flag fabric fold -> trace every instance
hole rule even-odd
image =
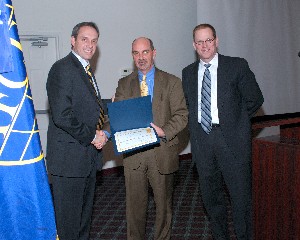
[[[14,9],[10,0],[0,0],[0,114],[0,239],[11,240],[56,240],[56,229],[53,205],[39,134],[29,83],[26,72],[22,50],[18,34],[17,26],[14,14]]]

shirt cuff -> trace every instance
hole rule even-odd
[[[102,131],[105,133],[105,134],[108,140],[109,139],[110,139],[111,134],[107,131],[105,130]]]

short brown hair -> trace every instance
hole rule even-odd
[[[195,27],[193,31],[193,38],[195,41],[195,32],[198,30],[202,29],[209,28],[211,29],[213,33],[213,37],[216,38],[216,32],[215,28],[211,25],[206,23],[202,24],[200,24]]]
[[[75,26],[74,27],[71,34],[71,37],[75,37],[73,38],[77,39],[78,34],[81,27],[88,26],[94,28],[98,34],[98,38],[99,36],[99,30],[97,26],[94,22],[82,22],[80,23],[79,23]]]

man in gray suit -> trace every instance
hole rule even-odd
[[[51,176],[52,190],[58,236],[60,240],[88,240],[91,220],[95,185],[96,181],[96,171],[101,168],[102,154],[100,150],[107,140],[107,137],[103,131],[106,127],[104,123],[103,114],[103,107],[98,86],[92,73],[85,68],[89,65],[89,61],[95,53],[99,36],[99,30],[95,23],[89,22],[83,22],[76,25],[73,29],[71,39],[72,51],[65,57],[55,63],[50,70],[47,82],[47,91],[51,113],[48,131],[47,150],[47,169]]]
[[[227,228],[227,202],[224,196],[224,182],[228,190],[232,206],[234,227],[237,239],[252,239],[252,235],[251,160],[251,119],[262,104],[264,100],[260,89],[253,73],[250,69],[246,60],[241,58],[225,56],[217,53],[218,41],[215,29],[210,24],[200,24],[193,30],[193,45],[200,59],[183,69],[182,76],[183,86],[189,111],[189,125],[192,156],[198,170],[202,197],[211,225],[214,239],[230,239]],[[202,89],[205,93],[205,98],[202,98]]]
[[[127,239],[137,240],[141,240],[145,239],[146,216],[148,201],[148,185],[151,185],[154,195],[154,199],[156,206],[156,214],[154,239],[170,239],[172,212],[172,196],[173,190],[174,172],[178,170],[179,165],[178,146],[179,141],[177,135],[187,124],[187,119],[188,113],[180,79],[170,74],[160,70],[154,66],[154,59],[156,55],[156,51],[151,40],[142,36],[133,41],[132,46],[132,54],[137,70],[128,76],[119,80],[115,96],[115,101],[117,101],[149,95],[151,95],[152,103],[153,121],[152,126],[156,131],[161,140],[159,145],[144,148],[140,150],[129,153],[124,156],[124,164],[126,192]],[[144,79],[147,90],[141,92],[141,87],[143,84]]]

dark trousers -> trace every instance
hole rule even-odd
[[[127,240],[144,240],[145,236],[148,200],[148,188],[150,183],[153,191],[156,210],[155,229],[154,240],[170,240],[172,216],[172,198],[173,190],[174,174],[168,174],[166,175],[160,174],[157,168],[155,159],[146,152],[141,160],[141,166],[135,170],[125,167],[124,168],[125,173],[126,195],[126,208],[127,230]]]
[[[252,208],[251,163],[244,159],[237,159],[228,147],[226,143],[220,127],[215,127],[209,135],[207,135],[207,141],[198,144],[205,144],[205,151],[201,152],[201,156],[195,156],[199,176],[202,199],[210,221],[214,239],[230,239],[229,237],[228,228],[227,203],[224,192],[224,182],[229,192],[229,193],[232,210],[234,229],[238,240],[246,239],[248,240],[252,239]]]
[[[88,177],[76,178],[63,177],[59,176],[51,175],[52,191],[54,203],[56,223],[57,227],[57,232],[60,240],[89,240],[89,233],[90,229],[92,212],[94,195],[96,179],[96,168],[94,168]]]

